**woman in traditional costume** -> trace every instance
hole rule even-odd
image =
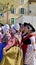
[[[3,52],[4,56],[2,61],[1,64],[2,65],[2,64],[5,65],[23,65],[23,58],[22,49],[21,51],[20,47],[17,47],[20,45],[19,41],[16,36],[15,33],[16,35],[16,30],[17,28],[17,32],[18,32],[20,28],[18,24],[17,25],[16,23],[13,28],[12,26],[12,35],[8,34],[7,36],[8,38],[8,42],[6,46],[4,47]],[[16,25],[16,28],[15,26]]]
[[[34,65],[34,55],[35,43],[35,33],[34,35],[35,30],[32,25],[28,23],[24,23],[24,33],[22,39],[23,45],[22,46],[24,54],[24,65]]]

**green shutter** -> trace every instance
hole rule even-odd
[[[26,16],[26,9],[24,7],[24,13]]]
[[[19,10],[19,14],[21,14],[21,7]]]
[[[23,4],[24,2],[24,0],[20,0],[20,4]]]
[[[14,8],[14,14],[16,14],[16,8]]]
[[[11,24],[14,24],[14,18],[11,18]]]

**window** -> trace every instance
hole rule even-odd
[[[26,16],[26,8],[20,8],[19,11],[20,14],[25,14]]]
[[[14,24],[16,22],[16,18],[11,18],[11,24]]]
[[[31,2],[28,3],[31,4]]]
[[[14,18],[11,18],[11,24],[14,24]]]
[[[20,0],[20,4],[23,4],[24,2],[24,0]]]
[[[28,12],[31,13],[31,11]]]
[[[11,11],[12,14],[15,14],[16,12],[16,8],[12,8]]]
[[[20,14],[24,14],[24,8],[20,8],[19,11]]]

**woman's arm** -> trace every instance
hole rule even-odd
[[[36,51],[36,45],[35,40],[35,36],[34,36],[30,37],[30,38],[33,50],[35,49]]]
[[[15,38],[14,38],[10,40],[9,40],[7,45],[5,46],[7,47],[4,47],[6,50],[13,46],[14,44],[15,46]]]
[[[13,38],[13,39],[8,41],[8,43],[3,49],[3,54],[5,55],[7,50],[13,46],[15,45],[15,38]]]

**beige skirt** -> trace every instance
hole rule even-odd
[[[19,47],[15,46],[11,48],[7,51],[7,53],[3,58],[2,63],[1,61],[0,65],[23,65],[23,55],[22,51]]]

